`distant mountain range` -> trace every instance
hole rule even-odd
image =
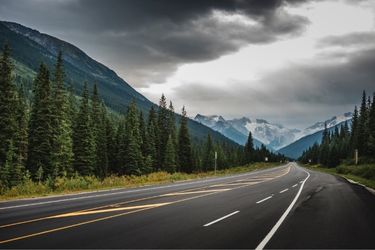
[[[325,121],[318,122],[302,130],[287,128],[279,124],[274,124],[262,119],[252,119],[245,117],[238,119],[227,120],[218,115],[206,116],[200,114],[196,115],[195,120],[219,132],[238,143],[243,145],[246,143],[249,132],[251,130],[254,140],[254,144],[257,145],[263,144],[272,150],[277,151],[293,158],[297,157],[307,148],[317,142],[319,142],[319,132],[324,131],[324,124],[327,124],[327,128],[332,128],[352,118],[352,113],[349,112],[344,114],[333,117]],[[289,145],[294,148],[289,151],[288,146]]]
[[[16,23],[10,22],[0,21],[0,47],[6,42],[10,44],[11,48],[11,54],[14,65],[16,82],[24,82],[31,90],[31,84],[35,76],[41,62],[43,62],[52,70],[56,61],[56,57],[59,50],[63,50],[64,67],[66,75],[66,82],[71,84],[78,95],[82,92],[83,83],[86,81],[91,89],[94,83],[98,84],[99,91],[106,105],[116,112],[124,113],[129,103],[134,99],[138,107],[146,114],[151,106],[155,105],[145,97],[139,93],[127,82],[118,76],[115,72],[104,65],[96,61],[74,45],[54,37]],[[209,132],[216,141],[235,145],[236,143],[219,133],[201,124],[190,119],[188,124],[193,140],[204,140]],[[177,122],[180,116],[176,114]]]

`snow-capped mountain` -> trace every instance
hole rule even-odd
[[[199,114],[195,117],[195,120],[223,134],[233,140],[243,145],[246,141],[250,130],[251,131],[255,142],[254,143],[255,145],[260,144],[264,144],[269,148],[275,150],[284,146],[294,141],[295,139],[295,133],[299,133],[301,131],[292,129],[285,128],[278,124],[272,124],[262,119],[256,119],[252,121],[248,118],[244,117],[239,119],[226,120],[221,116],[214,115],[212,116],[206,116]]]
[[[325,121],[320,121],[309,127],[308,127],[302,131],[301,132],[298,136],[298,138],[301,138],[307,135],[308,135],[324,130],[325,123],[326,124],[328,129],[329,128],[336,126],[336,125],[341,123],[352,119],[353,112],[348,112],[337,116],[335,116]]]
[[[286,128],[281,125],[277,124],[270,123],[263,119],[254,119],[252,120],[248,118],[244,117],[240,119],[227,120],[231,125],[243,134],[248,134],[250,130],[254,138],[260,141],[264,144],[271,148],[276,150],[284,146],[289,144],[295,140],[296,134],[300,132],[299,130]]]
[[[245,144],[249,131],[251,131],[254,139],[265,145],[270,149],[277,150],[282,148],[292,143],[301,138],[315,133],[324,129],[324,124],[327,124],[327,128],[331,128],[338,124],[351,119],[352,113],[349,112],[344,114],[333,117],[325,121],[315,123],[314,125],[310,126],[305,129],[301,130],[285,127],[279,124],[271,123],[263,119],[250,119],[246,117],[243,117],[239,119],[226,120],[221,116],[216,115],[210,116],[206,116],[199,114],[195,117],[195,120],[221,133],[231,139],[241,144]]]

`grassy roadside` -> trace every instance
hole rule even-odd
[[[171,174],[166,172],[157,172],[146,175],[138,176],[110,176],[102,180],[99,179],[93,176],[85,176],[87,177],[77,176],[68,178],[66,177],[60,177],[56,179],[54,183],[43,182],[39,183],[28,180],[19,185],[7,190],[0,194],[0,201],[24,198],[29,198],[46,196],[64,194],[69,194],[90,191],[96,191],[117,188],[125,188],[138,187],[147,185],[173,183],[179,181],[183,181],[211,177],[215,176],[215,172],[211,171],[210,172],[186,174],[187,173],[175,173]],[[238,174],[257,170],[269,168],[280,165],[280,163],[255,163],[250,165],[235,167],[217,171],[216,176],[222,176],[234,174]]]
[[[373,164],[367,164],[355,166],[351,165],[341,165],[335,168],[326,168],[322,167],[319,165],[309,165],[301,164],[305,167],[312,170],[315,170],[326,173],[340,176],[354,181],[364,185],[370,188],[375,189],[375,165]]]

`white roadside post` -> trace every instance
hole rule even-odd
[[[217,164],[217,153],[215,150],[215,162],[214,169],[214,173],[216,176]]]
[[[358,149],[355,149],[355,165],[358,165]]]

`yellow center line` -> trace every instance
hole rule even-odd
[[[116,203],[108,205],[99,206],[97,207],[80,210],[71,213],[80,213],[84,212],[103,208],[108,207],[120,206],[126,204],[138,202],[163,197],[168,195],[168,192],[167,194],[163,194],[154,196],[146,197],[132,200],[124,202]],[[60,216],[62,217],[63,214],[58,214],[56,215],[43,217],[29,220],[12,223],[3,225],[0,225],[0,228],[4,228],[9,227],[25,224],[46,220],[50,219],[57,218]],[[200,187],[189,189],[186,190],[181,192],[187,192],[191,191],[206,188],[211,186],[207,186],[205,187]],[[276,177],[277,178],[289,173],[290,169],[290,165],[288,168],[287,166],[287,171],[281,175]],[[235,181],[239,181],[250,180],[248,179],[244,179],[240,180]],[[261,182],[256,182],[255,184],[263,182],[264,181],[259,181]],[[245,183],[241,183],[242,186]],[[246,185],[244,186],[248,186],[250,185]],[[223,185],[225,184],[224,182]],[[254,184],[249,184],[252,185]]]
[[[79,223],[73,224],[66,226],[56,228],[39,232],[22,236],[0,241],[0,244],[11,242],[28,238],[46,234],[50,233],[80,226],[109,219],[114,218],[121,216],[138,212],[160,207],[161,205],[154,204],[150,204],[148,205],[143,205],[146,207],[135,210],[122,213],[108,216],[95,219]],[[179,200],[165,204],[166,205],[176,204],[177,203],[190,200],[199,198],[219,193],[221,192],[209,192],[211,193],[207,193],[200,195]],[[252,183],[244,185],[230,189],[227,190],[234,190],[252,185],[254,184]],[[288,171],[284,174],[282,176],[288,173],[289,173],[290,167],[289,167]],[[84,211],[89,211],[89,209],[86,210],[81,210],[81,212]],[[105,205],[107,206],[101,206],[103,207],[107,207],[110,205]],[[159,196],[154,196],[157,197]],[[163,203],[158,203],[161,204]]]

